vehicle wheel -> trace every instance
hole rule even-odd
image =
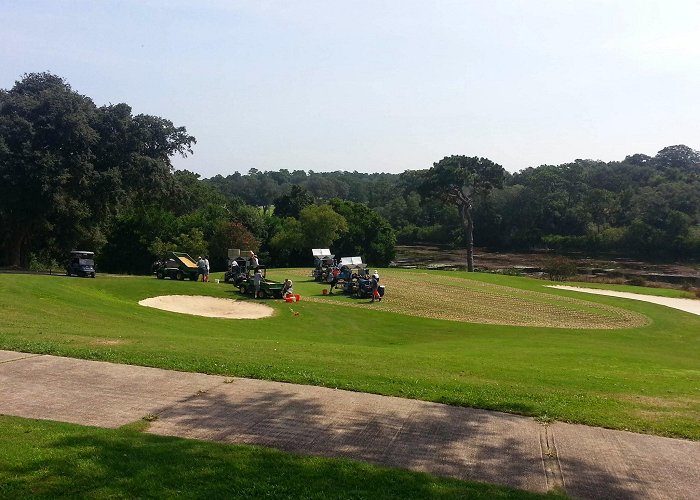
[[[239,287],[239,292],[242,294],[246,294],[246,288],[244,286],[240,286],[242,287]]]
[[[71,273],[69,269],[66,269],[66,276],[70,277],[71,275]]]
[[[158,271],[156,274],[157,279],[163,279],[165,278],[165,274],[161,271]]]
[[[178,271],[176,275],[176,279],[180,281],[183,281],[184,279],[184,274],[180,271]]]
[[[268,297],[268,293],[264,290],[260,290],[259,294],[260,298],[265,299],[269,298]]]
[[[92,277],[93,279],[96,277],[95,273],[92,273],[91,275],[91,279]]]

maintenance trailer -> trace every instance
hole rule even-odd
[[[186,253],[176,252],[170,252],[167,256],[158,263],[155,270],[155,274],[158,279],[163,279],[167,277],[171,279],[176,279],[181,281],[188,277],[192,281],[197,281],[199,275],[199,271],[197,264],[191,256]]]

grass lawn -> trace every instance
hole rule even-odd
[[[264,302],[277,310],[273,317],[260,320],[228,320],[190,316],[138,306],[138,299],[167,294],[194,294],[239,298],[231,285],[156,280],[151,277],[99,277],[93,280],[50,276],[0,274],[0,299],[3,311],[0,321],[0,348],[233,376],[241,376],[328,386],[518,413],[537,417],[700,440],[700,317],[648,303],[544,288],[548,282],[526,278],[473,273],[387,270],[380,272],[388,293],[384,301],[374,304],[342,296],[322,297],[323,285],[305,280],[306,270],[280,270],[269,275],[278,279],[291,276],[304,300],[292,305],[272,300]]]
[[[39,421],[0,416],[0,498],[52,498],[61,497],[100,498],[275,498],[337,499],[474,498],[564,498],[556,494],[539,495],[503,487],[447,479],[401,470],[383,468],[349,460],[297,456],[259,447],[228,445],[149,435],[139,432],[147,423],[140,422],[118,429],[102,429],[45,421]]]

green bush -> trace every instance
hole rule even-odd
[[[567,278],[577,274],[577,268],[575,262],[567,258],[558,256],[549,259],[543,267],[544,272],[549,275],[550,280],[557,281],[562,281]]]
[[[542,242],[552,249],[559,251],[584,250],[588,248],[590,243],[587,236],[554,235],[546,235],[542,237]]]
[[[50,256],[47,252],[44,251],[36,253],[31,253],[29,260],[29,270],[36,272],[44,272],[48,271],[51,272],[61,270],[62,266],[58,263],[56,259]]]
[[[637,277],[630,278],[627,282],[628,285],[636,286],[640,286],[642,287],[647,286],[647,281],[643,278],[640,276],[635,276]]]
[[[402,244],[445,243],[454,243],[454,236],[449,228],[441,224],[436,224],[430,226],[420,227],[413,225],[408,225],[396,232],[396,237],[397,243]]]

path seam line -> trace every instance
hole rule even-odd
[[[559,460],[553,433],[550,430],[550,425],[543,425],[540,431],[539,437],[546,482],[548,490],[559,490],[565,492],[564,479]]]
[[[28,359],[41,356],[45,356],[42,354],[29,354],[23,357],[0,361],[0,364],[3,364]]]

